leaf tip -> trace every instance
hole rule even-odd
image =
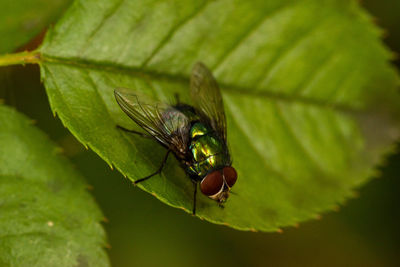
[[[332,209],[334,210],[332,211],[339,212],[340,210],[340,206],[338,205],[334,205]]]
[[[322,219],[322,215],[318,214],[317,215],[316,214],[314,218],[317,220],[321,220]]]
[[[94,188],[92,185],[88,184],[87,183],[86,188],[87,190],[92,191]]]
[[[390,59],[393,61],[395,61],[399,59],[399,54],[397,52],[393,51],[391,51]]]
[[[384,39],[385,39],[390,35],[388,31],[385,29],[380,29],[379,33],[381,38]]]
[[[351,193],[351,197],[354,198],[359,198],[360,194],[358,191],[354,191]]]
[[[277,233],[282,234],[284,232],[283,229],[279,228],[276,230]]]
[[[374,173],[370,176],[373,176],[370,178],[383,178],[384,176],[382,175],[382,171],[378,169],[376,169],[372,172]],[[387,165],[387,161],[385,160],[381,162],[380,166],[382,167]]]
[[[109,223],[109,219],[108,218],[104,216],[101,220],[101,221],[105,223]]]

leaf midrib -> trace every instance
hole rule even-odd
[[[149,69],[143,69],[136,67],[117,64],[111,62],[87,60],[80,58],[66,58],[43,54],[41,54],[39,64],[48,63],[46,64],[68,65],[78,68],[105,71],[115,73],[124,73],[139,77],[148,80],[152,80],[156,79],[181,84],[185,86],[189,84],[189,77],[184,75],[160,72]],[[255,91],[248,88],[219,82],[222,91],[234,95],[243,95],[249,97],[271,99],[280,102],[284,102],[291,103],[295,102],[320,108],[326,108],[346,113],[364,113],[366,110],[339,103],[330,103],[330,101],[296,95],[294,96],[277,92],[262,90],[264,91],[257,90]]]

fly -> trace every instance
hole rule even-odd
[[[174,105],[158,102],[141,97],[127,89],[119,88],[115,89],[114,93],[117,102],[125,113],[147,133],[141,133],[118,126],[122,130],[154,139],[167,149],[161,165],[155,172],[134,182],[136,184],[144,181],[156,175],[160,174],[171,152],[174,154],[193,183],[194,187],[193,206],[193,215],[196,211],[196,196],[199,183],[202,194],[218,202],[220,206],[228,199],[230,190],[237,180],[237,171],[231,166],[232,162],[227,144],[226,120],[221,93],[218,85],[214,77],[205,65],[199,62],[194,65],[190,80],[190,93],[193,105],[182,103],[178,100]]]

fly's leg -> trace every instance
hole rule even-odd
[[[172,151],[170,150],[168,150],[162,162],[160,167],[159,167],[157,171],[143,178],[139,179],[135,181],[134,182],[135,185],[148,179],[158,174],[160,174],[163,168],[164,167],[167,160],[170,152]]]
[[[135,181],[134,182],[135,185],[148,179],[160,173],[165,165],[166,162],[171,151],[172,150],[168,150],[162,162],[160,167],[157,170],[157,171],[143,178],[139,179]],[[121,130],[126,132],[135,134],[145,138],[153,139],[153,137],[147,134],[139,132],[134,130],[130,130],[123,127],[119,125],[116,126],[116,127]]]
[[[146,138],[153,139],[153,137],[147,134],[139,132],[134,130],[130,130],[118,125],[116,127],[121,130],[125,132],[132,133],[140,136]]]
[[[194,186],[194,190],[193,203],[193,209],[192,214],[195,215],[196,211],[196,202],[197,196],[196,198],[197,192],[197,183],[198,182],[192,181]]]

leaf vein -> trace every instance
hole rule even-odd
[[[191,20],[201,13],[206,7],[210,1],[209,2],[208,0],[203,2],[201,6],[195,10],[195,11],[178,23],[173,27],[171,29],[167,35],[161,41],[158,45],[153,51],[147,59],[145,59],[140,68],[144,68],[156,55],[168,42],[174,35],[178,30],[178,29],[182,27]]]
[[[286,118],[283,114],[281,108],[279,104],[274,104],[277,112],[278,118],[281,122],[281,123],[287,130],[287,134],[288,132],[295,144],[299,147],[301,152],[310,160],[320,173],[323,173],[323,169],[318,162],[310,153],[304,146],[300,139],[298,137],[294,132],[292,125],[288,122]]]
[[[223,54],[218,60],[216,64],[211,68],[212,70],[216,71],[221,64],[232,54],[239,48],[248,37],[258,30],[261,25],[268,19],[269,19],[272,14],[277,13],[282,10],[285,6],[281,6],[279,7],[268,14],[264,14],[264,13],[258,18],[247,28],[243,31],[239,37]]]
[[[70,58],[72,59],[42,55],[42,61],[49,64],[62,65],[67,65],[78,68],[83,69],[89,68],[93,70],[112,72],[120,74],[123,73],[136,76],[145,79],[150,79],[158,78],[156,79],[187,85],[190,79],[186,76],[160,72],[148,69],[144,70],[137,68],[120,65],[109,62],[91,61],[85,61],[78,58]],[[335,103],[336,102],[331,103],[325,100],[304,96],[293,96],[286,94],[277,92],[262,90],[250,90],[247,88],[229,84],[220,83],[221,90],[233,94],[241,94],[250,97],[272,99],[283,102],[297,102],[305,105],[316,106],[322,108],[327,108],[350,113],[363,112],[363,110],[339,102]]]
[[[239,109],[238,111],[235,104],[231,102],[228,98],[224,99],[228,101],[225,102],[230,102],[230,104],[228,105],[224,105],[229,108],[232,114],[236,114],[236,116],[233,116],[233,121],[236,125],[238,129],[242,132],[243,136],[248,140],[248,142],[253,149],[259,156],[261,158],[266,160],[264,161],[268,161],[265,157],[265,155],[261,152],[257,146],[253,141],[251,136],[250,136],[246,130],[246,128],[245,124],[237,121],[236,120],[239,116],[237,115],[241,113],[240,112]],[[280,171],[267,164],[264,164],[265,168],[269,170],[269,171],[277,176],[282,178],[281,181],[286,181],[287,179],[284,174]]]
[[[121,0],[115,4],[106,15],[105,15],[97,26],[91,33],[86,40],[84,45],[78,53],[81,57],[91,43],[91,41],[100,30],[109,20],[117,11],[124,2],[124,0]]]
[[[253,84],[253,88],[259,88],[260,84],[264,82],[268,83],[277,68],[283,61],[285,57],[297,49],[300,45],[303,42],[309,38],[313,32],[317,31],[322,28],[323,28],[324,24],[322,22],[315,25],[311,25],[314,27],[310,27],[302,34],[297,35],[294,40],[286,42],[284,46],[277,50],[273,59],[270,63],[266,65],[266,66],[261,73],[265,74],[260,76]]]

